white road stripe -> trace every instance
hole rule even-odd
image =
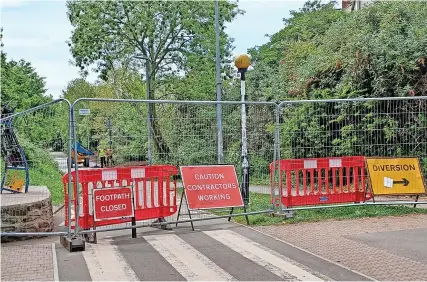
[[[212,261],[176,235],[172,234],[160,235],[144,236],[144,239],[150,244],[188,281],[236,281],[236,279],[226,272]]]
[[[86,250],[82,253],[86,262],[92,281],[139,281],[139,279],[130,266],[126,262],[124,258],[120,253],[116,246],[110,244],[111,240],[107,239],[100,241],[96,244],[86,244]]]
[[[276,252],[261,245],[239,234],[229,230],[216,230],[214,231],[202,231],[207,235],[239,253],[248,259],[256,263],[280,277],[285,279],[291,275],[297,279],[303,281],[323,281],[314,275],[290,262],[289,259]]]

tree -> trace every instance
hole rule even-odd
[[[427,51],[427,10],[424,3],[413,1],[411,2],[378,2],[358,11],[348,13],[334,9],[332,4],[320,5],[308,3],[300,12],[292,13],[292,17],[286,20],[286,26],[280,31],[272,36],[270,42],[259,48],[252,50],[256,65],[256,69],[248,74],[249,93],[260,93],[258,99],[273,97],[278,100],[301,99],[310,99],[314,100],[344,98],[422,96],[427,93],[427,75],[426,71]],[[427,147],[424,141],[427,137],[426,102],[421,100],[398,102],[380,101],[349,103],[312,103],[288,105],[283,108],[282,115],[283,120],[281,140],[282,144],[281,152],[283,158],[296,158],[355,155],[374,156],[419,156],[427,168]],[[274,75],[265,75],[266,70],[273,70]]]
[[[153,99],[162,79],[179,73],[184,75],[206,60],[214,60],[215,33],[214,28],[214,4],[206,1],[98,1],[94,2],[80,1],[68,1],[67,5],[69,19],[74,28],[69,45],[76,64],[85,72],[89,66],[95,64],[101,78],[106,79],[108,72],[118,67],[134,70],[145,68],[149,75],[145,83],[150,87],[149,98]],[[234,2],[220,1],[221,44],[225,57],[230,48],[229,41],[224,31],[224,23],[229,22],[240,12]],[[170,150],[163,137],[156,121],[156,108],[152,106],[152,126],[154,142],[157,150],[167,158]]]
[[[5,53],[1,52],[1,101],[2,107],[8,103],[10,106],[15,108],[15,112],[24,110],[47,102],[53,99],[49,96],[46,96],[45,81],[43,77],[39,76],[32,65],[24,60],[15,61],[13,60],[8,60]]]

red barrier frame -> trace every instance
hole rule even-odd
[[[279,186],[282,191],[282,204],[287,207],[302,206],[325,204],[347,203],[352,202],[357,203],[372,199],[372,193],[367,188],[369,184],[364,156],[351,156],[349,157],[312,158],[298,159],[290,159],[280,160]],[[273,171],[275,168],[274,163],[270,163],[270,180],[273,184]],[[277,170],[278,162],[275,162]],[[285,189],[283,189],[283,183],[285,183]]]
[[[170,165],[152,165],[150,166],[140,166],[86,169],[78,171],[79,179],[79,185],[81,186],[80,205],[79,226],[84,230],[96,227],[131,222],[131,218],[116,219],[99,221],[94,221],[92,204],[90,198],[92,188],[133,187],[134,203],[134,212],[135,220],[139,221],[167,217],[176,213],[178,208],[176,199],[177,187],[177,181],[171,177],[179,174],[177,167]],[[68,220],[67,216],[68,212],[68,173],[63,176],[65,212],[65,226],[68,226]],[[76,206],[77,192],[77,186],[75,182],[75,170],[71,173],[74,190],[73,201],[75,217],[77,215]],[[157,189],[157,198],[155,191]]]

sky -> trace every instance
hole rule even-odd
[[[66,16],[65,0],[1,0],[1,11],[0,24],[3,29],[4,52],[7,53],[7,58],[17,60],[23,59],[30,62],[40,76],[45,77],[47,93],[57,99],[70,81],[79,77],[78,68],[69,63],[72,58],[66,41],[70,38],[72,29]],[[240,15],[231,23],[227,25],[226,32],[235,39],[233,55],[246,53],[249,48],[266,43],[268,39],[265,34],[271,35],[283,28],[283,18],[289,17],[289,11],[297,10],[303,6],[305,0],[239,0],[239,7],[246,11],[244,15]],[[92,82],[96,80],[96,76],[92,74],[87,79]]]

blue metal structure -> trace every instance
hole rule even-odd
[[[22,188],[26,194],[27,193],[29,184],[29,168],[28,163],[23,150],[18,141],[13,129],[13,118],[9,116],[14,112],[9,110],[7,105],[2,109],[1,128],[1,151],[5,164],[5,168],[2,179],[1,184],[1,194],[4,190],[16,193],[22,193]],[[21,170],[25,171],[25,178],[23,187],[18,188],[14,185],[5,186],[6,177],[9,170]]]
[[[94,153],[81,145],[80,143],[76,142],[76,146],[72,146],[72,163],[76,162],[75,161],[74,158],[77,158],[77,162],[78,164],[83,163],[84,167],[89,167],[89,156],[95,155]],[[77,155],[76,153],[77,151]]]
[[[77,152],[87,156],[94,155],[94,153],[81,145],[81,144],[77,142]],[[74,147],[73,145],[73,149],[74,151]]]

